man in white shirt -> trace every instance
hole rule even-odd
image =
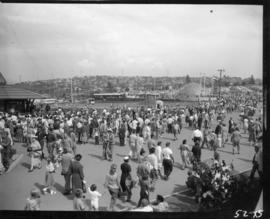
[[[168,180],[169,176],[171,173],[173,169],[173,167],[174,159],[172,150],[170,148],[170,142],[168,142],[167,141],[166,146],[162,151],[163,162],[164,172],[164,179],[167,180]]]
[[[172,133],[172,124],[174,120],[173,119],[170,115],[168,119],[167,118],[168,128],[168,133]]]
[[[146,159],[151,165],[153,167],[150,172],[150,177],[154,182],[158,177],[158,161],[157,157],[155,153],[155,149],[154,147],[150,149],[149,152],[150,153],[146,158]]]
[[[157,146],[155,148],[155,153],[157,157],[158,165],[158,166],[159,172],[162,167],[162,149],[161,145],[162,143],[160,140],[157,144]]]
[[[194,142],[194,143],[199,140],[201,144],[203,137],[203,135],[201,131],[197,128],[197,129],[194,130],[192,134],[192,138]]]

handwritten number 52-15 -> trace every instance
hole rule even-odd
[[[245,217],[243,218],[248,217],[252,215],[254,219],[255,218],[261,218],[263,214],[263,210],[259,210],[252,212],[248,212],[244,210],[237,210],[235,213],[234,218],[238,218],[240,216]]]

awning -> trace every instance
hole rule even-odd
[[[35,93],[31,91],[16,87],[17,86],[7,85],[3,85],[5,86],[0,86],[0,100],[9,99],[42,99],[46,98],[46,97],[37,93]]]

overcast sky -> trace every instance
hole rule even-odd
[[[225,75],[232,76],[249,77],[252,73],[255,78],[262,78],[262,15],[263,10],[262,6],[229,5],[163,5],[81,4],[6,4],[0,3],[0,70],[6,78],[9,83],[21,81],[71,77],[71,76],[100,75],[119,75],[184,76],[188,74],[192,77],[204,73],[209,76],[218,75],[217,69],[222,68],[226,70]]]

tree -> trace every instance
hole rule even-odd
[[[190,83],[191,81],[190,77],[188,76],[190,75],[187,75],[185,80],[186,84]]]
[[[112,83],[109,81],[107,84],[106,90],[108,91],[106,92],[115,92],[115,89]]]
[[[255,84],[255,80],[253,75],[251,75],[250,80],[250,84],[253,85]]]

